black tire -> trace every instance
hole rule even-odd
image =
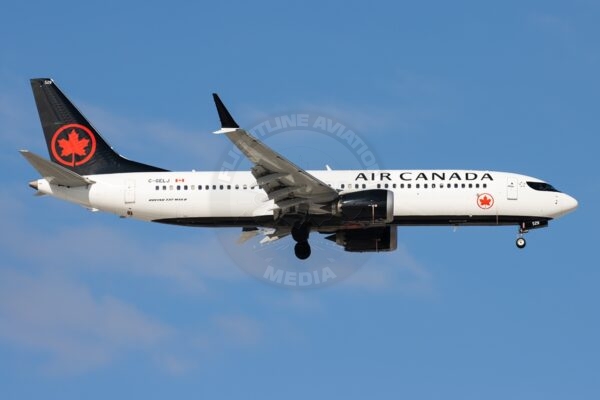
[[[310,257],[311,253],[311,248],[308,242],[304,241],[305,242],[299,242],[296,244],[294,249],[296,257],[301,260],[304,260]]]

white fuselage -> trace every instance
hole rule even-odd
[[[330,171],[306,171],[343,194],[368,189],[388,189],[394,194],[394,224],[426,225],[495,224],[517,224],[522,220],[539,218],[547,220],[559,217],[575,209],[578,203],[570,196],[561,192],[535,189],[527,182],[542,183],[539,179],[512,173],[489,171],[451,170],[432,170]],[[71,188],[51,184],[45,179],[37,180],[38,191],[90,208],[143,220],[202,226],[251,226],[258,217],[267,227],[277,206],[257,184],[251,173],[246,171],[229,172],[159,172],[121,173],[87,176],[95,183],[88,186]]]

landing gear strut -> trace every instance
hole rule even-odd
[[[307,259],[311,254],[311,249],[308,240],[310,231],[310,227],[305,223],[300,224],[293,225],[291,232],[293,239],[297,242],[294,249],[296,257],[301,260]]]
[[[525,223],[522,223],[520,227],[519,228],[519,235],[516,241],[516,246],[520,249],[526,248],[525,247],[526,245],[526,241],[524,237],[523,238],[524,234],[528,232],[529,231],[525,229]]]
[[[548,226],[548,219],[533,219],[529,220],[522,221],[519,225],[518,237],[516,241],[516,244],[519,249],[523,249],[526,245],[526,241],[523,236],[531,229],[535,229],[544,228]]]

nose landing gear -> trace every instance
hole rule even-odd
[[[519,249],[523,249],[526,245],[526,241],[524,237],[524,234],[528,233],[527,226],[526,222],[522,222],[519,227],[518,236],[516,240],[516,245]]]

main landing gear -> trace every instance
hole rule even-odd
[[[307,259],[311,254],[311,248],[308,242],[309,235],[310,231],[310,227],[305,223],[300,224],[293,225],[291,232],[293,239],[297,242],[294,248],[295,254],[298,259],[303,260]]]

